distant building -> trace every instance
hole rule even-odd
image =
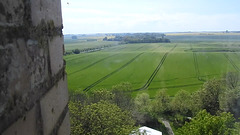
[[[156,130],[145,126],[139,128],[140,135],[162,135],[162,132]],[[135,135],[137,134],[133,134],[131,135]]]

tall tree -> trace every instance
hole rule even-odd
[[[171,103],[171,107],[174,112],[176,113],[180,113],[182,115],[190,115],[191,106],[190,102],[191,104],[191,97],[189,93],[183,90],[182,90],[178,92],[173,99]]]
[[[238,85],[240,81],[240,78],[239,73],[235,72],[228,72],[227,74],[226,72],[226,76],[225,74],[223,78],[225,79],[226,83],[227,86],[231,89],[235,89]]]
[[[134,122],[129,113],[125,111],[122,111],[118,106],[105,101],[101,101],[99,102],[84,106],[79,106],[79,104],[77,103],[70,102],[69,106],[70,110],[71,120],[71,134],[74,135],[125,135],[129,134],[135,129],[134,124]]]
[[[176,133],[176,135],[231,135],[235,133],[233,132],[237,132],[234,128],[234,119],[232,116],[232,114],[228,113],[225,112],[220,114],[219,116],[215,116],[210,114],[205,110],[201,111],[190,121],[192,122],[187,123],[181,128],[178,129]]]
[[[147,112],[148,112],[149,107],[150,103],[150,99],[148,94],[146,93],[140,93],[142,94],[138,94],[135,99],[134,102],[135,105],[137,110],[139,110],[139,111],[144,113]]]
[[[240,88],[236,88],[234,89],[228,89],[223,93],[221,94],[220,99],[220,106],[221,110],[225,111],[226,112],[231,112],[237,120],[240,116]]]
[[[170,109],[170,99],[169,94],[168,96],[165,90],[159,90],[156,95],[156,96],[151,105],[150,112],[151,110],[152,115],[158,116],[168,114],[168,113]]]
[[[200,98],[202,103],[202,109],[206,109],[209,113],[213,115],[217,113],[220,109],[220,107],[219,100],[221,92],[225,91],[224,90],[222,84],[222,82],[218,80],[212,79],[214,80],[210,80],[205,83],[204,84],[202,89],[199,94],[200,94]]]

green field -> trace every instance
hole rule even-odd
[[[66,50],[85,47],[91,47],[95,45],[115,44],[115,46],[103,49],[103,50],[90,53],[75,54],[66,56],[64,58],[67,64],[66,68],[68,76],[68,86],[70,91],[90,91],[102,88],[110,88],[114,85],[118,84],[122,82],[127,82],[131,83],[133,88],[132,91],[133,96],[138,93],[145,92],[149,93],[153,98],[157,90],[166,89],[169,95],[173,96],[180,90],[185,90],[191,92],[198,90],[206,80],[213,78],[220,78],[225,73],[229,71],[240,72],[240,49],[239,51],[240,42],[235,40],[233,41],[207,41],[196,42],[192,41],[186,42],[158,43],[150,43],[128,44],[116,45],[118,43],[114,42],[105,42],[101,41],[85,42],[65,43]]]

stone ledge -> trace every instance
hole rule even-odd
[[[60,124],[61,124],[61,121],[58,123],[59,119],[65,116],[67,111],[68,97],[67,85],[66,78],[61,80],[44,96],[40,101],[41,111],[41,113],[43,121],[43,131],[44,135],[49,135],[52,131],[54,129],[55,125]],[[63,111],[63,116],[61,116],[62,114]]]
[[[27,135],[25,134],[37,135],[37,123],[36,106],[34,106],[30,111],[26,113],[26,115],[20,118],[13,124],[4,132],[3,133],[2,135]]]
[[[54,129],[52,130],[51,135],[66,135],[70,134],[70,125],[69,110],[67,105],[64,110],[58,120],[57,124],[56,124]]]
[[[19,106],[17,107],[12,107],[11,110],[5,110],[0,117],[1,122],[0,123],[0,134],[4,131],[20,118],[24,116],[29,110],[33,108],[33,107],[36,103],[38,101],[45,95],[47,94],[49,90],[53,88],[61,79],[66,80],[66,78],[65,67],[63,67],[55,76],[48,79],[43,83],[39,85],[35,88],[35,92],[32,91],[27,94],[28,97],[26,97],[27,101],[23,103],[19,103]],[[66,91],[68,94],[67,88]]]
[[[51,70],[52,75],[54,75],[64,66],[63,63],[64,65],[63,58],[63,39],[59,36],[55,36],[57,37],[54,37],[50,43],[51,45],[49,47],[50,62]]]

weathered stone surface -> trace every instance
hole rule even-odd
[[[54,37],[50,43],[51,45],[49,46],[50,56],[51,67],[52,75],[55,75],[63,66],[63,41],[62,37],[58,36],[57,36],[55,37]]]
[[[0,103],[0,108],[7,104],[12,106],[12,108],[17,107],[20,103],[20,102],[24,104],[29,99],[26,99],[28,92],[35,92],[35,87],[44,82],[48,77],[48,66],[47,57],[48,51],[45,51],[36,45],[27,45],[25,40],[21,38],[14,40],[10,43],[4,45],[0,45],[0,59],[2,62],[0,66]],[[1,108],[0,111],[1,114]]]
[[[24,21],[24,10],[25,6],[23,2],[24,1],[18,0],[19,1],[13,0],[3,0],[1,1],[0,2],[0,26],[15,25],[22,25]]]
[[[36,109],[36,105],[34,108],[29,111],[26,115],[21,118],[16,122],[4,132],[3,133],[2,135],[37,135],[37,124]]]
[[[31,0],[31,8],[37,10],[33,10],[31,15],[32,17],[32,21],[34,26],[38,25],[41,21],[41,20],[45,20],[46,22],[52,20],[54,21],[54,25],[57,27],[58,27],[62,26],[62,22],[61,5],[61,0]]]
[[[43,121],[43,129],[44,135],[47,135],[51,133],[61,114],[68,102],[68,95],[66,78],[65,78],[61,80],[42,98],[40,102]]]
[[[44,133],[48,135],[54,127],[54,133],[59,130],[60,125],[65,125],[69,119],[65,118],[64,120],[64,124],[61,123],[67,111],[66,107],[68,100],[68,94],[66,80],[64,71],[63,64],[63,48],[62,27],[61,4],[61,0],[1,0],[0,3],[0,80],[0,134],[8,135],[17,134],[32,135],[37,133],[40,134]],[[60,113],[61,115],[61,119],[59,119]],[[38,124],[36,130],[36,123]],[[70,130],[68,126],[66,129]]]
[[[59,129],[58,134],[59,135],[69,135],[70,133],[70,125],[69,112],[66,114],[66,116],[62,124]]]

